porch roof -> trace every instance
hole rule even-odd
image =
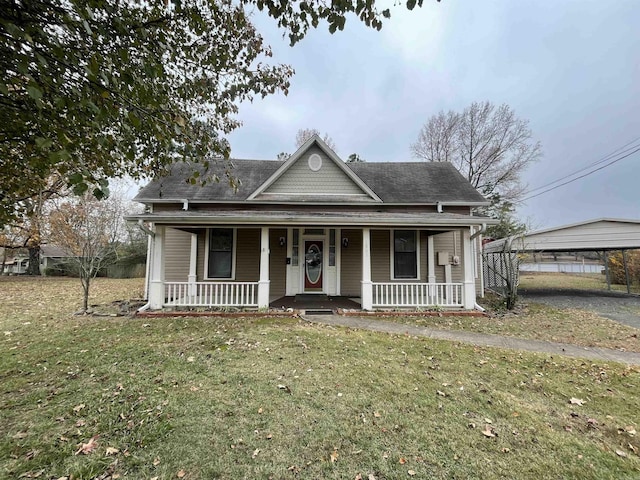
[[[124,217],[129,221],[144,221],[162,224],[187,225],[217,225],[221,224],[256,225],[290,225],[294,224],[308,226],[376,226],[399,227],[405,226],[420,227],[455,227],[488,224],[494,224],[498,222],[487,217],[448,213],[408,213],[386,212],[339,212],[309,211],[301,212],[293,210],[284,210],[260,212],[243,210],[215,211],[173,211],[153,213],[145,213]]]

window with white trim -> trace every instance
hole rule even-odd
[[[208,260],[207,271],[207,278],[216,279],[231,279],[233,276],[234,237],[234,228],[210,228],[209,233]]]
[[[417,232],[414,230],[393,230],[393,279],[418,279],[418,247]]]

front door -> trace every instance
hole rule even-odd
[[[305,268],[304,291],[307,292],[323,292],[323,241],[319,240],[305,240]]]

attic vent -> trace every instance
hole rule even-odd
[[[320,170],[320,169],[322,165],[322,158],[317,154],[313,154],[309,156],[308,161],[308,165],[311,170],[315,172],[316,171]]]

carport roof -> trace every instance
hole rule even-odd
[[[630,219],[600,218],[582,222],[540,230],[517,237],[512,237],[512,250],[527,251],[600,251],[611,250],[640,249],[640,220]],[[502,239],[484,244],[484,251],[488,253],[503,251],[505,243],[509,239]]]

